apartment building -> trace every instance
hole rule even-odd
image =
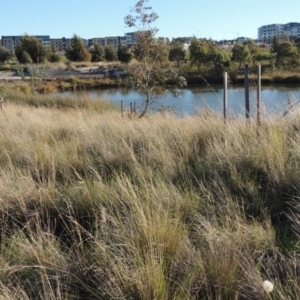
[[[98,38],[86,39],[82,39],[83,43],[88,47],[90,47],[95,44],[100,45],[104,47],[110,45],[114,47],[116,51],[120,43],[129,47],[137,43],[137,39],[135,35],[135,31],[130,33],[127,33],[123,36],[113,36]],[[67,49],[72,38],[55,38],[51,39],[49,35],[45,35],[41,36],[35,36],[47,49],[51,47],[55,47],[59,52],[63,53]],[[5,47],[10,51],[14,52],[16,48],[22,37],[23,36],[2,36],[0,44]]]
[[[50,39],[50,45],[56,48],[58,52],[63,53],[68,47],[71,40],[72,39],[68,38],[62,37],[64,38],[58,38]]]
[[[89,40],[89,47],[93,45],[97,45],[96,44],[101,46],[104,47],[105,45],[105,38],[93,38]]]
[[[14,52],[21,39],[22,36],[2,36],[1,40],[1,45],[5,47],[9,50],[13,52]],[[50,48],[50,37],[49,35],[45,35],[43,36],[33,36],[36,37],[46,48]]]
[[[288,36],[299,37],[300,37],[300,23],[292,22],[291,23],[283,24],[275,24],[265,25],[258,28],[258,40],[260,43],[264,43],[271,44],[274,36],[279,36],[283,34],[287,34]]]
[[[58,49],[56,50],[60,52],[64,51],[65,47],[65,45],[62,39],[51,39],[50,44],[51,42],[51,46],[55,48],[56,49]]]
[[[119,38],[117,37],[105,37],[105,42],[106,46],[111,46],[116,50],[117,50],[119,41]]]
[[[119,39],[119,43],[124,46],[127,46],[127,40],[126,36],[120,36]]]
[[[46,49],[49,49],[51,44],[50,41],[50,36],[48,35],[44,35],[46,36],[33,36],[36,38],[44,45]]]
[[[1,45],[5,47],[12,52],[14,52],[20,40],[21,36],[2,36],[1,39]]]
[[[288,23],[284,25],[284,31],[287,35],[300,38],[300,23],[292,22],[290,23]]]
[[[109,45],[114,47],[115,50],[117,50],[119,43],[128,47],[130,47],[133,43],[136,44],[136,42],[132,42],[134,41],[126,35],[124,36],[113,36],[101,38],[95,38],[89,39],[88,46],[90,47],[93,45],[97,44],[104,47]]]
[[[130,33],[125,33],[126,41],[127,46],[130,47],[136,45],[138,38],[136,34],[136,32],[128,32]]]

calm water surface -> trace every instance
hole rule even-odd
[[[175,97],[170,93],[165,96],[158,99],[151,106],[151,111],[156,111],[163,106],[165,107],[170,106],[180,115],[192,115],[198,113],[199,110],[206,108],[222,113],[223,109],[223,90],[222,86],[198,87],[185,88],[181,90],[179,97]],[[261,93],[263,112],[265,114],[282,114],[286,110],[288,102],[292,103],[300,101],[300,86],[295,85],[287,86],[278,85],[274,86],[268,86],[262,87]],[[85,91],[90,98],[95,100],[100,98],[109,100],[114,102],[119,106],[122,100],[125,108],[129,109],[131,103],[136,103],[137,108],[140,108],[146,96],[133,90],[125,88],[116,88],[118,89],[94,90]],[[228,109],[230,113],[235,115],[244,114],[245,98],[243,86],[240,86],[228,89]],[[252,115],[256,114],[256,105],[257,93],[256,88],[250,88],[250,111]],[[75,96],[76,92],[67,92],[60,93],[64,96]]]

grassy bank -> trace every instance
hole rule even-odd
[[[37,87],[27,82],[19,82],[21,83],[10,85],[6,85],[5,88],[6,97],[6,102],[8,102],[31,107],[41,107],[61,109],[65,110],[74,109],[84,109],[94,111],[100,113],[111,111],[116,111],[117,109],[114,103],[110,101],[99,98],[97,99],[92,99],[85,94],[84,91],[79,90],[77,95],[72,97],[64,97],[58,94],[57,95],[48,93],[41,94],[37,91]]]
[[[258,136],[254,125],[247,129],[243,120],[231,120],[225,128],[221,117],[208,112],[182,119],[164,115],[149,116],[142,119],[127,119],[112,111],[99,115],[96,111],[79,108],[64,110],[46,107],[30,107],[24,104],[8,102],[4,106],[0,119],[0,220],[1,224],[0,271],[0,299],[300,299],[300,250],[299,246],[300,224],[299,197],[300,129],[299,113],[280,120],[265,120]],[[276,285],[270,297],[263,291],[262,283],[266,278]]]

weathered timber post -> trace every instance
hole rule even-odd
[[[261,65],[258,65],[257,74],[257,125],[260,126],[261,124]]]
[[[134,100],[134,108],[133,106],[134,116],[136,113],[136,102]]]
[[[123,118],[123,101],[121,101],[121,115]]]
[[[245,95],[245,106],[246,122],[248,126],[250,122],[250,109],[249,92],[249,72],[248,65],[245,65],[244,73],[244,77]]]
[[[223,82],[224,90],[223,105],[223,109],[224,121],[226,124],[227,116],[227,72],[224,72]]]
[[[130,104],[130,113],[132,116],[133,111],[132,102]]]
[[[3,97],[1,95],[0,100],[0,108],[2,112],[2,104],[4,101]]]

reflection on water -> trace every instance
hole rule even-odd
[[[172,92],[160,98],[151,104],[151,109],[155,111],[163,106],[166,107],[170,106],[181,115],[190,115],[195,114],[200,110],[206,108],[222,113],[223,109],[223,86],[214,85],[212,86],[190,87],[181,90],[179,97],[173,97]],[[300,100],[300,87],[294,85],[290,86],[285,86],[278,85],[262,87],[261,91],[263,114],[281,114],[286,110],[288,102],[292,103]],[[106,89],[85,91],[90,98],[95,100],[100,98],[109,100],[115,102],[118,106],[122,100],[125,107],[129,107],[131,103],[135,102],[138,110],[142,106],[145,96],[133,90],[123,88],[111,89]],[[235,115],[244,114],[245,99],[244,88],[240,86],[228,88],[228,112]],[[257,89],[254,87],[250,89],[250,111],[252,115],[256,114]],[[67,92],[59,93],[64,96],[73,96],[75,92]]]

